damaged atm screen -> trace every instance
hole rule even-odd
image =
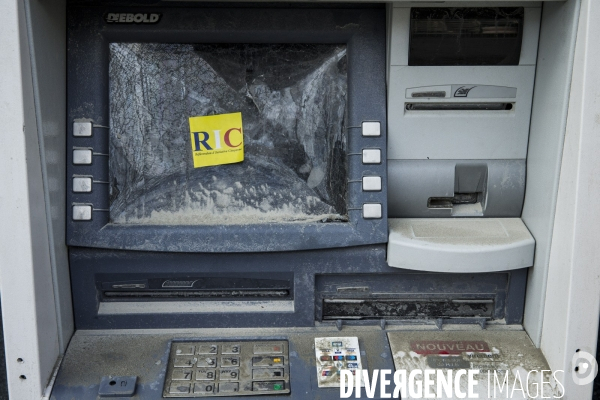
[[[346,132],[347,74],[346,45],[316,44],[183,44],[111,43],[109,71],[110,121],[109,157],[110,217],[112,223],[123,224],[193,225],[347,221],[347,139]],[[194,159],[215,148],[238,152],[243,158],[218,165],[198,166]],[[235,115],[241,126],[213,126],[200,132],[191,131],[191,120],[204,120],[196,117],[220,116]]]

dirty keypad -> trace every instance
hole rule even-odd
[[[215,341],[213,342],[173,342],[172,345],[165,383],[163,397],[202,397],[235,396],[258,394],[281,394],[290,393],[289,378],[289,354],[287,341]]]

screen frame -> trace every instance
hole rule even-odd
[[[385,53],[385,7],[376,7],[295,5],[287,6],[240,4],[177,7],[167,4],[149,7],[71,6],[68,13],[68,38],[67,61],[68,82],[67,115],[67,245],[96,248],[174,252],[269,252],[357,246],[387,242],[386,116]],[[109,223],[108,183],[108,158],[109,136],[106,128],[109,124],[108,45],[112,42],[194,43],[303,43],[346,44],[348,60],[348,131],[347,135],[348,222],[308,223],[271,223],[244,225],[142,225]],[[161,16],[157,23],[106,23],[106,13],[157,13]],[[71,217],[71,204],[93,204],[92,221],[74,221]],[[92,165],[73,165],[72,154],[73,147],[92,148],[94,153]],[[91,137],[73,137],[73,123],[74,119],[91,119],[95,126]],[[94,182],[92,193],[75,193],[72,189],[72,176],[93,176]],[[381,176],[383,189],[378,192],[362,192],[362,176]],[[363,148],[381,148],[381,164],[362,165]],[[362,208],[363,203],[381,203],[382,219],[363,219]],[[366,121],[378,121],[381,125],[381,137],[362,137],[360,127]]]

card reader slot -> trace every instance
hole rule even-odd
[[[455,205],[466,204],[473,204],[477,203],[478,197],[478,193],[457,193],[452,197],[431,197],[428,199],[427,206],[429,208],[451,208]]]
[[[289,290],[210,290],[206,291],[188,290],[175,290],[163,291],[159,290],[147,291],[103,291],[104,297],[111,300],[126,299],[140,299],[147,298],[158,299],[197,298],[282,298],[290,296]]]
[[[405,108],[408,111],[506,111],[514,109],[514,103],[500,102],[482,102],[472,103],[454,102],[452,103],[406,103]]]

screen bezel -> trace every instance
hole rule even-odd
[[[386,134],[385,39],[385,11],[383,7],[298,6],[278,7],[271,5],[237,5],[224,6],[180,7],[71,7],[69,11],[68,54],[67,211],[67,244],[73,246],[135,250],[187,252],[236,252],[283,251],[341,247],[383,243],[387,242]],[[105,128],[94,128],[92,137],[73,137],[72,120],[84,118],[92,119],[95,125],[109,126],[108,62],[110,42],[196,43],[307,43],[346,44],[348,53],[348,174],[348,222],[310,223],[277,223],[242,225],[193,225],[181,226],[109,224],[108,184],[100,183],[108,178],[108,136]],[[106,23],[104,16],[108,13],[158,13],[162,16],[156,24]],[[92,147],[95,154],[91,165],[72,165],[72,147]],[[92,193],[72,193],[72,175],[94,176]],[[72,221],[71,206],[75,203],[93,204],[92,221]],[[382,176],[383,187],[381,192],[362,192],[361,178],[366,175]],[[381,148],[382,164],[362,165],[362,148]],[[362,208],[363,203],[382,203],[382,219],[363,219]],[[362,137],[360,128],[363,121],[380,121],[381,137]]]

